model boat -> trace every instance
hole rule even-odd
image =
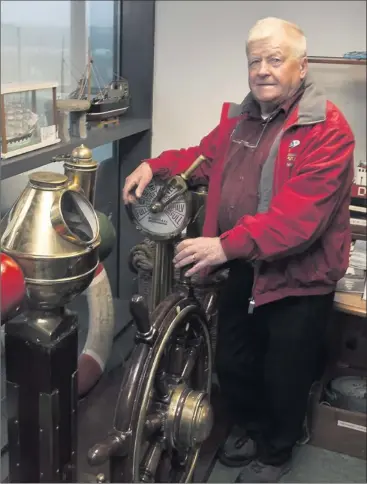
[[[87,121],[101,121],[106,120],[120,116],[128,110],[130,104],[129,93],[129,88],[128,81],[121,77],[113,81],[101,88],[97,87],[92,90],[91,85],[91,72],[95,70],[91,58],[88,69],[89,75],[87,79],[86,76],[81,78],[78,84],[78,88],[70,94],[69,98],[75,100],[82,100],[90,102],[90,106],[87,110]],[[95,72],[95,78],[101,77]]]
[[[19,102],[8,102],[5,104],[6,118],[6,140],[8,145],[13,145],[17,144],[17,148],[20,148],[29,144],[38,126],[39,116],[31,110],[25,107],[23,103]],[[2,136],[0,140],[2,143]]]
[[[91,83],[92,75],[97,82],[101,77],[93,64],[93,60],[90,56],[84,73],[78,81],[77,88],[70,93],[66,99],[61,99],[57,100],[57,106],[59,110],[70,111],[85,111],[87,116],[87,121],[103,121],[120,116],[126,112],[130,106],[129,87],[128,81],[124,78],[118,77],[102,87],[92,87]],[[63,69],[62,71],[62,79],[63,77]]]
[[[126,79],[114,80],[109,84],[98,94],[93,99],[92,97],[91,105],[87,113],[87,119],[91,121],[96,120],[103,120],[122,115],[129,109],[129,87]]]

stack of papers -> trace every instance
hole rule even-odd
[[[366,271],[367,267],[367,255],[366,253],[367,245],[366,241],[362,240],[356,240],[353,245],[352,242],[350,261],[349,265],[354,268],[359,269]]]
[[[366,272],[367,266],[366,245],[366,241],[358,240],[352,242],[351,246],[349,266],[345,275],[337,284],[337,291],[341,292],[363,294],[366,290]]]

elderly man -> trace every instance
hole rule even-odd
[[[250,92],[241,105],[224,104],[219,125],[195,147],[164,152],[158,158],[146,160],[127,178],[123,193],[124,203],[130,203],[140,196],[154,173],[165,177],[184,171],[200,153],[208,157],[208,163],[199,168],[195,176],[209,182],[206,218],[202,237],[180,242],[174,261],[177,267],[194,264],[187,272],[188,277],[202,270],[228,262],[230,266],[229,277],[219,303],[219,329],[216,367],[222,390],[234,421],[233,433],[222,449],[221,461],[228,466],[243,467],[236,482],[276,482],[289,470],[293,449],[301,435],[309,391],[318,371],[327,321],[332,309],[336,283],[344,274],[348,265],[350,243],[349,202],[353,173],[354,136],[342,113],[317,89],[307,74],[306,38],[298,26],[276,18],[268,18],[259,21],[250,31],[247,46],[248,69]]]

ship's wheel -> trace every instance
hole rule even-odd
[[[110,482],[190,482],[200,450],[201,445],[209,436],[214,421],[210,401],[212,359],[210,338],[205,315],[200,305],[195,299],[178,294],[173,294],[167,298],[155,309],[150,320],[142,298],[138,296],[132,301],[131,310],[138,327],[137,342],[125,374],[116,408],[114,428],[105,441],[95,446],[89,453],[90,464],[99,464],[110,458]]]
[[[202,443],[209,437],[213,423],[213,414],[210,402],[212,359],[212,352],[206,308],[194,297],[192,287],[183,294],[176,292],[172,294],[171,268],[172,264],[169,247],[173,248],[173,243],[195,218],[194,198],[188,190],[187,181],[195,169],[207,159],[200,155],[185,172],[166,181],[154,177],[137,204],[127,207],[129,217],[141,233],[159,243],[161,257],[156,256],[154,271],[155,280],[153,284],[161,296],[154,299],[153,309],[151,316],[142,296],[135,296],[131,302],[130,311],[137,326],[136,345],[124,374],[116,409],[113,429],[105,440],[89,451],[89,463],[97,466],[110,459],[110,482],[191,482]]]

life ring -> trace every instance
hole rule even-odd
[[[19,311],[26,292],[26,286],[24,276],[22,270],[15,260],[5,253],[1,252],[1,275],[0,294],[1,300],[1,324],[4,324],[8,320],[13,318]]]
[[[25,279],[22,271],[19,265],[9,256],[1,251],[0,257],[1,265],[0,300],[1,308],[0,352],[1,357],[3,356],[5,349],[5,329],[3,325],[17,315],[21,311],[21,307],[26,291]]]
[[[84,293],[87,300],[89,318],[87,339],[78,360],[78,393],[80,397],[85,395],[98,382],[104,371],[113,343],[115,321],[114,317],[114,310],[112,293],[107,273],[101,262],[97,268],[93,281]],[[2,303],[2,322],[5,322],[5,316],[15,308],[19,306],[26,290],[19,266],[8,256],[2,253],[1,260],[2,282],[1,287]],[[4,351],[4,327],[2,327],[0,337],[2,355]],[[8,283],[4,284],[6,278]]]
[[[89,321],[87,339],[78,361],[78,393],[80,397],[88,393],[91,389],[98,381],[103,373],[112,348],[115,324],[113,298],[111,289],[107,273],[102,263],[100,263],[97,269],[93,280],[84,293],[86,295],[89,313]]]

